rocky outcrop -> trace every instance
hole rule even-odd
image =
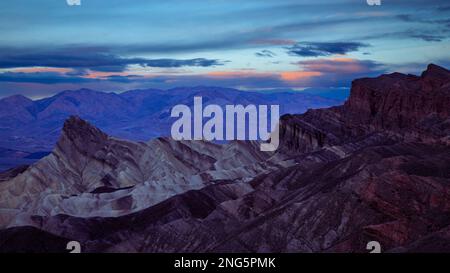
[[[350,97],[344,105],[343,110],[345,121],[349,123],[366,124],[371,130],[389,130],[405,134],[413,134],[417,137],[434,138],[447,137],[450,130],[450,123],[449,119],[450,111],[450,71],[432,64],[431,63],[421,76],[406,75],[395,73],[371,79],[359,79],[354,81]]]
[[[25,165],[22,165],[8,170],[4,172],[0,173],[0,183],[4,181],[6,181],[10,180],[27,170],[29,166]]]
[[[259,151],[255,143],[234,142],[227,145],[180,141],[179,142],[164,138],[155,139],[146,143],[126,141],[112,138],[80,118],[72,117],[65,122],[62,134],[53,152],[38,162],[22,172],[8,172],[1,176],[6,178],[0,184],[0,227],[31,225],[30,217],[38,215],[49,216],[60,214],[82,217],[105,216],[119,216],[144,209],[175,195],[194,189],[198,189],[218,181],[231,181],[248,180],[276,165],[267,161],[269,155]]]
[[[280,131],[282,146],[286,152],[310,152],[322,147],[354,141],[372,133],[384,134],[406,141],[426,141],[450,144],[450,71],[431,63],[421,76],[407,75],[399,73],[394,73],[373,78],[366,78],[354,80],[352,86],[350,96],[343,106],[339,106],[326,109],[318,109],[308,110],[304,115],[287,115],[282,118]]]

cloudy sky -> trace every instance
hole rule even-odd
[[[418,74],[430,61],[450,68],[450,1],[382,0],[381,6],[370,6],[363,0],[188,0],[81,0],[81,6],[68,6],[65,0],[15,0],[0,2],[0,97],[19,93],[33,98],[37,98],[68,89],[88,88],[116,92],[140,88],[169,88],[177,86],[211,85],[253,90],[324,88],[347,88],[354,78],[396,71]]]

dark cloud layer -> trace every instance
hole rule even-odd
[[[259,52],[256,52],[255,54],[256,56],[261,57],[270,57],[270,58],[275,56],[277,55],[273,52],[269,50],[263,50]]]
[[[445,36],[440,35],[436,35],[420,33],[413,33],[409,35],[409,37],[414,38],[420,39],[424,41],[431,42],[441,42],[444,38],[445,40]]]
[[[400,14],[396,17],[402,21],[407,22],[413,22],[418,23],[433,24],[442,25],[448,27],[450,26],[450,19],[448,18],[440,18],[436,19],[436,18],[431,19],[427,18],[426,19],[410,14]]]
[[[369,40],[375,39],[379,40],[380,39],[410,39],[412,38],[422,40],[428,42],[440,42],[444,40],[448,37],[448,35],[444,35],[445,33],[442,34],[438,33],[427,33],[420,31],[412,29],[404,31],[396,32],[377,33],[379,34],[368,35],[363,37],[358,37],[361,39],[371,39]]]
[[[69,83],[79,83],[98,82],[98,79],[86,78],[83,77],[70,75],[62,73],[54,72],[36,72],[32,73],[16,72],[6,72],[4,73],[0,73],[0,82],[30,83],[50,84]]]
[[[156,67],[163,68],[191,66],[202,67],[218,66],[224,63],[215,59],[196,58],[183,60],[166,58],[160,59],[132,58],[126,58],[113,54],[109,53],[109,50],[105,50],[92,48],[74,47],[72,48],[57,49],[49,51],[39,50],[29,51],[25,49],[2,49],[0,55],[0,68],[35,67],[45,67],[72,68],[78,71],[83,71],[83,69],[89,69],[94,71],[111,72],[120,72],[125,70],[128,65],[139,65],[145,67]]]
[[[295,56],[308,57],[312,57],[327,56],[335,54],[346,54],[350,52],[357,51],[361,48],[370,46],[367,44],[356,42],[304,42],[302,43],[298,43],[293,46],[288,48],[288,54]]]

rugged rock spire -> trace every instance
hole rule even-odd
[[[64,151],[75,149],[81,153],[85,155],[90,156],[94,155],[98,150],[105,146],[108,136],[103,132],[77,116],[71,116],[65,121],[62,132],[61,136],[57,144],[58,148]]]
[[[425,81],[431,83],[432,87],[434,88],[438,88],[444,85],[449,83],[450,71],[442,67],[438,66],[434,64],[429,64],[426,70],[422,73],[421,78]]]

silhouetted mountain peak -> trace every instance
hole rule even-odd
[[[55,99],[60,98],[74,97],[79,98],[86,99],[94,97],[105,97],[109,95],[111,95],[111,93],[104,92],[90,89],[86,88],[80,88],[82,89],[70,90],[66,90],[61,92],[54,96]]]
[[[430,64],[426,67],[428,68],[424,71],[422,75],[436,76],[443,77],[449,77],[450,75],[450,71],[440,66],[434,64]]]
[[[98,93],[101,91],[96,91],[91,89],[85,88],[80,88],[82,89],[72,90],[66,90],[60,93],[60,94],[64,94],[81,93]]]
[[[421,78],[428,83],[434,88],[438,88],[444,85],[445,84],[450,82],[450,71],[442,67],[433,64],[429,64],[426,70],[422,73]]]
[[[22,95],[18,94],[17,95],[13,95],[2,99],[0,101],[4,103],[8,103],[13,104],[17,106],[26,106],[30,104],[32,104],[33,101],[27,97],[26,97]]]

